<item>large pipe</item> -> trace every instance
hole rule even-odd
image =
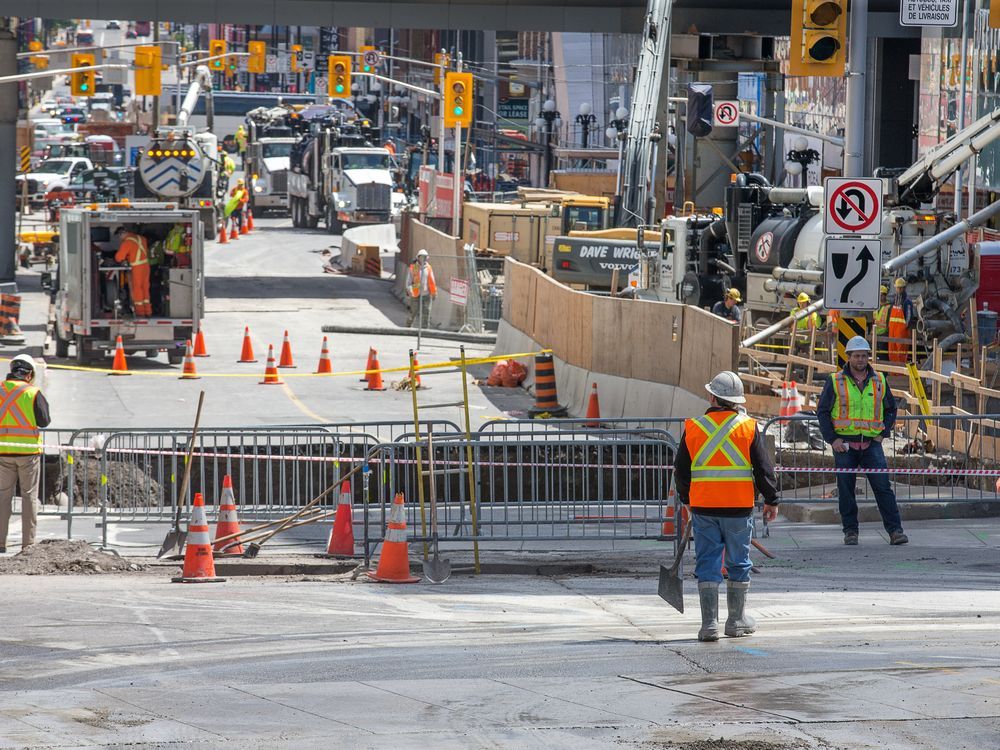
[[[820,283],[823,279],[823,271],[819,269],[793,269],[789,268],[775,267],[772,271],[772,275],[775,280],[787,282],[805,282]]]
[[[773,279],[766,279],[763,283],[763,287],[765,291],[775,293],[797,295],[804,292],[811,297],[817,296],[820,292],[821,286],[815,283],[803,282],[780,281]]]
[[[203,90],[209,92],[212,87],[212,74],[206,65],[198,65],[195,70],[195,76],[178,112],[176,120],[178,126],[186,126],[191,115]],[[209,114],[209,129],[211,129],[211,114]],[[211,110],[206,106],[206,114]]]
[[[741,342],[741,347],[749,347],[766,339],[783,328],[788,327],[815,312],[819,312],[823,306],[823,301],[822,299],[815,302],[802,310],[795,310],[792,314],[773,325]]]

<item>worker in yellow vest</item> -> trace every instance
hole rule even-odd
[[[888,470],[882,444],[884,438],[891,437],[897,411],[896,402],[884,375],[875,371],[870,364],[871,349],[865,337],[855,336],[845,346],[849,362],[841,371],[831,374],[824,386],[817,407],[818,420],[824,440],[832,445],[836,469],[865,469]],[[868,473],[867,477],[875,498],[886,531],[892,545],[905,545],[909,540],[903,531],[895,494],[887,473]],[[858,511],[855,495],[855,473],[837,473],[839,508],[846,545],[857,545],[859,536]]]
[[[38,489],[41,470],[42,440],[40,430],[50,424],[49,405],[42,393],[34,384],[37,366],[29,355],[20,354],[11,359],[7,376],[0,386],[3,392],[0,407],[0,553],[5,553],[15,488],[20,484],[22,529],[21,550],[35,543],[37,521]]]
[[[718,641],[719,587],[722,581],[723,551],[728,575],[726,635],[732,637],[748,635],[755,631],[756,623],[745,611],[751,569],[750,550],[753,527],[752,513],[758,491],[764,498],[764,519],[770,521],[776,518],[779,499],[775,472],[756,422],[740,405],[746,402],[742,380],[732,371],[722,371],[706,385],[710,406],[703,416],[687,420],[675,461],[675,483],[678,499],[690,507],[696,551],[696,567],[702,622],[698,635],[699,641]]]

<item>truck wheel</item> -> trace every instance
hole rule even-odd
[[[77,335],[75,339],[76,351],[76,364],[79,366],[84,366],[88,364],[90,360],[90,353],[87,348],[83,335]]]
[[[304,223],[307,229],[314,229],[318,226],[320,217],[309,215],[308,210],[307,203],[304,203],[303,208]]]
[[[182,364],[184,357],[184,351],[175,346],[167,349],[167,357],[169,364],[173,365]]]
[[[55,354],[57,358],[68,358],[69,354],[69,341],[62,339],[59,335],[57,329],[54,336],[55,340]]]
[[[339,220],[337,220],[333,207],[328,205],[326,212],[325,220],[327,232],[330,234],[341,234],[343,230],[343,226]]]
[[[216,240],[217,228],[214,215],[213,214],[212,221],[204,221],[204,230],[203,235],[205,240]]]
[[[289,198],[289,209],[293,226],[295,228],[301,228],[301,224],[299,208],[299,201],[295,196]]]

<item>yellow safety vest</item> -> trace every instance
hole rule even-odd
[[[873,437],[880,435],[885,429],[883,414],[883,401],[886,390],[885,376],[878,372],[866,383],[864,391],[860,391],[854,378],[846,376],[842,371],[831,375],[835,393],[835,398],[832,411],[832,420],[835,431],[845,435],[858,435]]]
[[[34,403],[39,389],[27,383],[14,380],[5,380],[2,384],[2,402],[0,402],[0,454],[34,455],[41,453],[41,433],[35,420]]]
[[[736,412],[719,411],[707,413],[701,417],[685,420],[685,443],[691,456],[691,484],[689,501],[691,508],[721,508],[752,507],[756,496],[750,453],[750,447],[756,433],[756,422],[752,417]]]
[[[885,335],[888,331],[888,324],[890,305],[886,304],[881,306],[880,306],[874,316],[874,323],[877,335]],[[905,324],[905,320],[900,321]]]
[[[798,331],[807,331],[811,328],[819,328],[820,321],[818,313],[814,312],[798,320],[797,319],[795,326]],[[789,314],[793,318],[799,311],[799,309],[795,309]]]

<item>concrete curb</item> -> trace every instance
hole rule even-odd
[[[901,518],[906,521],[946,519],[964,519],[1000,517],[1000,503],[978,502],[964,502],[914,503],[898,502]],[[819,524],[840,524],[840,518],[837,503],[810,504],[787,502],[782,502],[779,507],[779,513],[789,521]],[[877,507],[873,504],[859,505],[859,522],[876,522],[881,520]]]
[[[364,327],[329,325],[325,325],[320,328],[323,333],[360,334],[417,337],[418,329],[403,327]],[[481,334],[463,333],[434,330],[424,330],[420,335],[424,338],[432,338],[471,343],[494,344],[497,338],[495,333]]]

